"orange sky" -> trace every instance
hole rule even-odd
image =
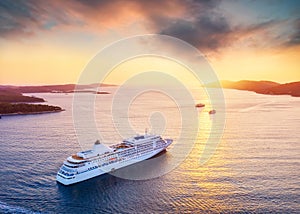
[[[60,1],[49,3],[27,1],[22,3],[14,4],[0,2],[0,10],[5,18],[0,24],[0,68],[0,84],[28,85],[76,83],[84,67],[97,52],[107,45],[120,39],[131,36],[148,33],[166,34],[182,39],[196,47],[205,54],[220,79],[235,80],[247,79],[254,80],[268,80],[282,82],[300,81],[300,47],[299,34],[300,18],[296,11],[300,4],[289,0],[283,5],[279,2],[271,7],[263,2],[250,3],[252,1],[211,3],[201,2],[195,3],[180,1],[129,1],[125,3],[120,1],[95,2],[73,1],[64,2]],[[120,78],[108,78],[109,83],[120,83]],[[146,60],[143,65],[149,64]],[[170,67],[175,66],[170,63]]]

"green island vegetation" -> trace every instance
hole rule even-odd
[[[222,80],[224,81],[210,83],[205,85],[207,87],[219,87],[231,89],[243,90],[252,91],[260,94],[279,95],[290,95],[296,97],[300,97],[300,82],[293,82],[282,84],[274,82],[268,81],[257,81],[243,80],[235,82],[234,81]]]
[[[86,90],[90,90],[90,92],[95,92],[95,88],[100,87],[105,87],[114,86],[116,85],[108,84],[101,84],[93,83],[95,84],[79,85],[73,84],[55,85],[51,85],[31,86],[10,86],[0,85],[0,88],[12,90],[16,92],[23,93],[71,93],[78,92],[82,91],[87,92]]]
[[[21,93],[10,89],[1,89],[0,87],[0,115],[8,115],[29,114],[35,114],[42,113],[59,112],[64,110],[60,107],[56,106],[45,105],[39,104],[28,104],[31,103],[36,103],[45,102],[45,100],[41,98],[29,96],[25,96]]]
[[[0,103],[0,114],[26,114],[35,113],[54,112],[59,112],[64,110],[60,107],[56,106],[45,105],[37,104],[17,103],[19,104],[7,103]]]
[[[36,104],[30,104],[33,103],[41,103],[46,101],[42,98],[37,97],[24,95],[21,93],[84,93],[107,94],[111,93],[104,91],[98,91],[94,89],[100,86],[102,87],[115,86],[110,84],[95,84],[81,85],[70,84],[60,85],[53,85],[31,86],[20,86],[4,85],[0,85],[0,115],[32,114],[45,113],[65,111],[61,107],[55,106]]]
[[[0,102],[16,103],[21,102],[45,102],[45,100],[41,98],[30,96],[25,96],[18,92],[10,90],[5,89],[1,89],[3,90],[0,90]]]

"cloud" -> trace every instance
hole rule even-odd
[[[74,0],[62,1],[54,0],[50,1],[26,0],[17,0],[13,1],[7,0],[2,0],[0,3],[0,37],[7,39],[25,38],[29,36],[33,36],[40,32],[54,32],[57,30],[71,30],[83,31],[89,33],[95,33],[101,35],[101,32],[109,30],[121,31],[134,23],[138,23],[144,29],[142,33],[158,33],[178,37],[202,50],[216,52],[220,49],[227,47],[238,41],[250,38],[264,38],[265,34],[268,34],[273,41],[272,37],[280,38],[274,31],[274,26],[280,27],[280,21],[271,16],[269,20],[260,21],[258,20],[254,23],[235,25],[224,14],[219,0],[209,0],[205,1],[189,0],[133,0],[129,1],[121,0]],[[299,18],[292,32],[284,32],[289,39],[287,45],[299,45],[300,27]],[[137,29],[135,34],[140,33],[140,29]],[[258,43],[262,41],[258,39]],[[268,33],[268,30],[273,32]]]
[[[39,30],[48,30],[58,25],[70,25],[76,23],[76,20],[72,19],[68,11],[61,7],[59,7],[56,1],[46,2],[43,1],[27,0],[28,1],[20,0],[11,1],[7,0],[2,0],[0,3],[0,37],[9,38],[21,37],[26,36],[33,35]]]
[[[109,0],[76,0],[62,1],[54,0],[49,2],[34,0],[18,0],[14,1],[6,0],[0,1],[0,37],[8,38],[32,35],[40,31],[62,28],[83,29],[98,32],[98,31],[128,26],[134,22],[143,22],[145,26],[151,28],[151,19],[160,16],[170,18],[180,16],[185,12],[185,4],[178,0],[170,1],[162,1],[154,0],[150,1],[142,0],[135,0],[127,1],[117,0],[113,1]]]
[[[288,46],[300,45],[300,18],[298,19],[296,19],[293,24],[293,32],[290,36],[287,42],[286,43],[287,47]]]
[[[172,21],[170,25],[161,31],[160,33],[176,37],[188,42],[198,48],[208,50],[206,49],[212,50],[216,50],[220,47],[225,46],[229,43],[230,39],[229,35],[231,34],[232,30],[229,24],[224,17],[212,17],[204,16],[202,17],[198,17],[196,21],[188,21],[180,19]]]
[[[14,2],[3,0],[5,1],[0,1],[0,36],[4,36],[8,35],[8,36],[17,32],[22,32],[27,34],[30,32],[26,32],[25,29],[24,23],[28,21],[32,23],[36,23],[36,21],[32,15],[31,14],[31,10],[32,12],[33,8],[29,8],[29,5],[25,4],[21,1],[14,1]]]

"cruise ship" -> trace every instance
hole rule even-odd
[[[171,139],[163,139],[160,135],[145,134],[126,139],[119,143],[114,145],[108,146],[98,141],[96,141],[92,150],[82,151],[68,157],[64,162],[57,174],[56,179],[60,184],[68,185],[80,182],[106,173],[112,172],[123,167],[148,159],[165,150],[174,141]]]

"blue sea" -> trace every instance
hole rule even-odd
[[[199,110],[199,134],[191,151],[183,161],[171,171],[155,178],[138,180],[126,179],[107,174],[70,186],[63,186],[56,182],[56,174],[63,162],[68,156],[88,147],[96,140],[87,129],[86,146],[79,142],[76,129],[74,128],[72,108],[73,94],[59,94],[43,93],[34,95],[46,99],[49,104],[61,106],[65,111],[58,113],[41,114],[37,115],[3,116],[0,123],[0,213],[192,213],[300,213],[300,98],[282,95],[282,96],[261,95],[252,92],[224,89],[226,108],[226,124],[222,138],[211,158],[205,164],[200,164],[199,160],[210,129],[208,125],[218,116],[218,112],[212,116],[208,115],[209,107]],[[178,109],[172,107],[172,102],[167,102],[159,95],[150,93],[138,98],[133,102],[128,115],[132,128],[141,133],[149,123],[149,112],[165,111],[166,134],[175,138],[174,147],[176,147],[176,137],[180,135],[178,113]],[[110,145],[122,139],[113,123],[109,107],[115,91],[114,87],[105,89],[113,94],[97,95],[95,114],[97,127]],[[163,167],[170,158],[180,156],[180,151],[170,148],[164,155],[162,163],[153,167]],[[128,106],[119,105],[119,111],[127,111]],[[198,101],[206,103],[200,96]],[[79,96],[92,96],[87,93]],[[184,143],[180,149],[184,150]]]

